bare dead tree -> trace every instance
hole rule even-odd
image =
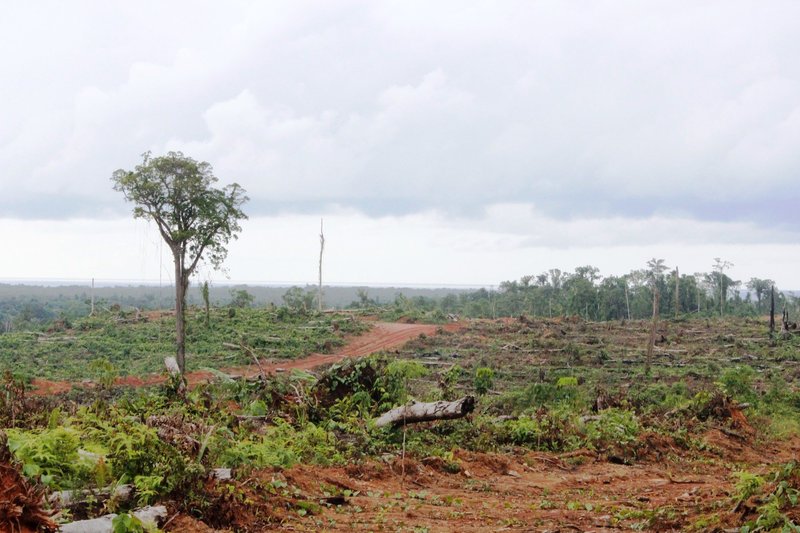
[[[318,308],[321,313],[323,309],[323,301],[322,278],[322,273],[323,255],[325,243],[323,228],[323,219],[321,219],[320,224],[320,242],[319,265],[319,274],[318,297]]]
[[[774,286],[772,284],[770,294],[770,314],[769,329],[771,339],[774,335],[775,331],[775,295]]]
[[[646,370],[649,372],[652,362],[659,315],[660,301],[660,291],[659,284],[664,272],[668,267],[664,264],[664,260],[653,258],[648,263],[650,281],[653,293],[653,312],[649,340],[648,339]]]
[[[724,271],[735,265],[732,262],[718,258],[714,258],[714,263],[713,268],[719,275],[719,286],[720,316],[724,316],[724,306],[726,289],[725,291],[725,276]]]
[[[789,328],[789,313],[784,304],[782,316],[782,329],[781,334],[784,339],[789,338],[791,334]]]
[[[629,298],[629,294],[628,279],[625,275],[624,280],[625,285],[624,290],[626,307],[627,315],[627,319],[631,321],[631,315]]]
[[[680,311],[680,278],[679,269],[676,265],[675,274],[675,318],[678,318]]]
[[[649,372],[652,362],[659,316],[660,296],[660,291],[655,286],[653,298],[653,312],[647,351],[647,369]]]

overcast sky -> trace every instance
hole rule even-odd
[[[18,2],[5,4],[0,24],[0,229],[4,243],[0,278],[160,279],[172,272],[153,226],[130,218],[130,207],[110,185],[112,171],[135,166],[146,149],[158,155],[173,149],[211,163],[222,183],[237,181],[248,191],[250,219],[229,254],[228,275],[233,280],[305,282],[315,280],[320,216],[326,223],[326,279],[340,283],[493,284],[550,269],[593,264],[605,275],[624,273],[657,256],[684,272],[709,271],[716,256],[734,261],[733,278],[769,277],[785,288],[800,288],[797,272],[800,261],[800,39],[797,33],[798,1],[538,2],[366,2],[341,0],[313,2],[105,2]],[[225,279],[203,269],[201,278]]]

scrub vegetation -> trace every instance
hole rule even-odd
[[[163,529],[257,531],[289,525],[298,531],[353,529],[423,531],[550,528],[569,523],[578,529],[796,531],[799,470],[794,461],[800,448],[800,339],[794,335],[770,335],[764,317],[686,318],[659,321],[653,361],[646,365],[650,320],[588,321],[578,316],[462,320],[410,341],[401,348],[306,371],[290,371],[238,378],[225,369],[252,363],[252,350],[261,358],[295,358],[354,342],[371,326],[369,317],[277,308],[251,308],[211,308],[208,326],[204,308],[188,313],[187,363],[219,369],[187,391],[170,381],[150,386],[120,386],[119,373],[155,372],[172,349],[168,314],[130,315],[117,312],[43,326],[37,334],[14,332],[0,335],[6,372],[0,391],[0,422],[9,456],[6,464],[21,476],[18,488],[50,494],[68,490],[84,496],[65,504],[25,504],[34,517],[52,511],[57,522],[116,512],[121,529],[139,527],[129,510],[156,503],[166,505],[171,519]],[[374,419],[391,408],[413,401],[453,400],[469,395],[476,397],[476,411],[461,419],[376,427]],[[26,382],[30,376],[84,380],[66,394],[42,394]],[[130,486],[124,497],[115,489]]]

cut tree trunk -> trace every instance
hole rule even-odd
[[[178,394],[182,396],[186,391],[186,383],[178,363],[175,358],[170,356],[164,359],[165,366],[171,378],[177,382]]]
[[[466,396],[453,402],[441,401],[426,403],[412,403],[392,409],[374,420],[376,427],[383,427],[389,425],[401,425],[428,421],[454,419],[461,418],[472,412],[475,407],[475,398],[471,396]]]

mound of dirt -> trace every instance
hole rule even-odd
[[[673,438],[670,436],[650,431],[640,435],[638,441],[639,443],[637,456],[640,460],[643,459],[658,461],[666,458],[671,455],[676,455],[679,451],[679,447]]]
[[[186,515],[178,515],[166,526],[166,531],[177,533],[226,533],[231,530],[218,530],[210,527],[204,523]]]

